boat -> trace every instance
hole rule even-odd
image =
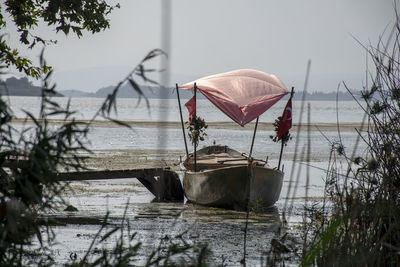
[[[239,210],[245,210],[249,202],[252,203],[258,203],[265,207],[273,206],[278,199],[281,191],[283,180],[283,172],[269,167],[266,162],[258,160],[250,160],[246,155],[226,146],[213,145],[201,149],[197,151],[197,170],[194,172],[194,158],[192,152],[183,164],[185,169],[183,180],[183,187],[186,198],[191,202],[204,205]]]
[[[183,189],[187,200],[197,204],[231,209],[246,210],[253,202],[264,207],[272,207],[279,198],[283,182],[284,174],[279,167],[271,168],[266,161],[254,159],[252,153],[259,117],[262,114],[289,92],[281,81],[274,75],[255,70],[244,69],[205,77],[177,87],[183,134],[185,134],[178,89],[193,91],[194,97],[185,104],[192,118],[196,119],[196,94],[200,92],[219,109],[234,121],[242,126],[256,119],[252,143],[249,155],[239,152],[232,148],[222,145],[213,145],[197,150],[197,145],[195,141],[193,153],[188,153],[185,136],[186,157],[182,164],[184,172],[183,177]]]

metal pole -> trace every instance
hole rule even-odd
[[[193,119],[194,121],[194,130],[195,134],[196,134],[198,129],[197,128],[197,120],[196,109],[197,111],[196,97],[197,87],[195,82],[194,84],[194,104],[195,106]],[[197,138],[195,138],[194,145],[194,172],[198,171],[197,170],[197,157],[196,153],[197,145]],[[194,136],[197,137],[196,135]]]
[[[187,159],[189,156],[187,144],[186,138],[184,125],[182,113],[181,106],[180,97],[179,93],[178,84],[176,84],[176,88],[178,101],[179,110],[180,114],[181,124],[183,135],[183,136],[185,147]]]
[[[257,117],[254,131],[252,140],[251,147],[249,155],[249,158],[251,158],[253,149],[254,142],[257,129],[259,118],[260,117]]]

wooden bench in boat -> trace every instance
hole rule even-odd
[[[243,155],[232,155],[228,153],[225,152],[221,153],[215,153],[199,155],[196,160],[196,165],[197,171],[208,169],[215,169],[225,167],[243,165],[248,165],[249,163],[248,158]],[[188,160],[185,161],[184,165],[187,170],[194,171],[194,160],[193,155],[190,155]],[[266,162],[258,161],[253,161],[252,164],[256,164],[260,166],[264,166]]]

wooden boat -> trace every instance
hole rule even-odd
[[[277,168],[270,168],[265,162],[252,159],[252,153],[259,116],[281,99],[288,91],[281,81],[275,76],[254,70],[245,69],[204,77],[176,88],[180,108],[179,89],[193,91],[194,95],[185,105],[189,112],[189,121],[193,118],[194,132],[198,131],[196,113],[196,92],[200,92],[212,103],[234,121],[242,126],[257,118],[255,126],[249,157],[225,146],[209,146],[197,151],[197,142],[194,142],[194,152],[190,154],[188,152],[182,114],[180,109],[182,128],[186,150],[186,159],[183,163],[185,171],[183,181],[183,188],[187,199],[194,203],[219,207],[239,209],[246,209],[253,201],[265,207],[271,207],[278,199],[281,191],[283,180],[283,172],[279,170],[280,160]],[[291,104],[286,106],[283,117],[287,122],[280,124],[285,126],[285,134],[291,126]]]
[[[279,170],[268,167],[266,163],[258,160],[249,161],[247,157],[237,151],[225,146],[218,146],[214,145],[203,148],[197,151],[196,173],[194,170],[194,161],[193,154],[190,154],[183,164],[186,170],[183,180],[183,186],[186,197],[189,201],[199,204],[241,210],[246,209],[247,205],[256,202],[264,207],[271,207],[279,198],[283,181],[283,173]]]

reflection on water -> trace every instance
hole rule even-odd
[[[207,244],[213,253],[212,260],[215,263],[222,263],[222,257],[226,258],[226,263],[230,266],[237,266],[243,257],[244,230],[246,218],[246,212],[241,212],[207,207],[191,204],[185,204],[178,207],[172,204],[172,210],[168,204],[152,205],[145,205],[141,207],[139,212],[135,219],[136,224],[135,228],[145,240],[144,244],[150,246],[154,244],[154,238],[160,238],[166,234],[172,237],[181,233],[185,232],[183,237],[189,242],[197,247],[201,244]],[[276,208],[266,213],[258,214],[251,213],[248,221],[247,246],[247,263],[251,266],[260,265],[260,256],[269,249],[270,240],[274,237],[277,229],[280,225],[279,215]],[[159,235],[151,234],[149,238],[148,232],[154,229],[157,229]],[[172,214],[176,217],[172,220]],[[141,229],[142,225],[147,229]]]
[[[135,211],[135,219],[166,219],[193,223],[197,222],[216,223],[225,223],[230,224],[245,223],[246,219],[246,212],[203,206],[187,202],[186,204],[178,203],[153,203],[143,204],[137,207],[138,210]],[[252,212],[248,222],[259,225],[269,225],[278,221],[280,221],[278,209],[274,206],[264,212],[256,213]]]
[[[183,239],[198,248],[203,244],[207,244],[213,253],[210,260],[215,263],[221,263],[224,256],[227,266],[239,266],[243,255],[244,230],[247,212],[228,210],[197,205],[189,203],[163,203],[151,202],[153,196],[143,187],[139,185],[135,179],[109,180],[71,183],[71,188],[75,191],[73,195],[67,192],[65,196],[70,203],[77,207],[79,211],[75,213],[61,211],[58,215],[59,220],[68,216],[67,226],[56,228],[58,245],[54,248],[60,255],[60,263],[67,260],[71,251],[81,255],[85,252],[95,234],[96,227],[92,224],[94,218],[101,219],[109,210],[112,223],[119,224],[122,215],[126,207],[126,215],[130,222],[131,231],[137,233],[137,240],[143,243],[139,258],[143,261],[165,237],[171,238],[183,234]],[[278,208],[274,207],[263,213],[250,213],[248,221],[247,244],[247,263],[251,266],[259,265],[261,255],[269,249],[270,243],[281,223]],[[126,201],[129,196],[129,203]]]
[[[173,240],[177,236],[181,236],[188,243],[198,248],[206,244],[212,252],[210,259],[212,263],[221,264],[223,258],[227,266],[239,266],[243,255],[244,232],[246,213],[228,210],[200,206],[192,204],[172,203],[130,203],[128,207],[128,216],[130,223],[130,230],[137,233],[136,239],[142,243],[138,262],[144,262],[146,258],[158,245],[161,240],[169,239]],[[281,223],[279,217],[278,210],[275,208],[265,213],[259,214],[250,213],[248,224],[246,249],[247,253],[247,263],[251,266],[259,265],[261,256],[269,249],[270,243]],[[59,244],[55,249],[60,255],[61,261],[67,260],[69,253],[73,251],[79,255],[83,254],[95,232],[92,223],[85,224],[85,219],[80,219],[78,225],[71,224],[66,227],[58,227],[57,234]],[[118,223],[118,218],[111,216],[111,222]],[[71,240],[78,240],[80,245],[71,244]],[[78,217],[85,213],[81,211],[79,213],[71,216]],[[74,221],[69,218],[69,222]]]

